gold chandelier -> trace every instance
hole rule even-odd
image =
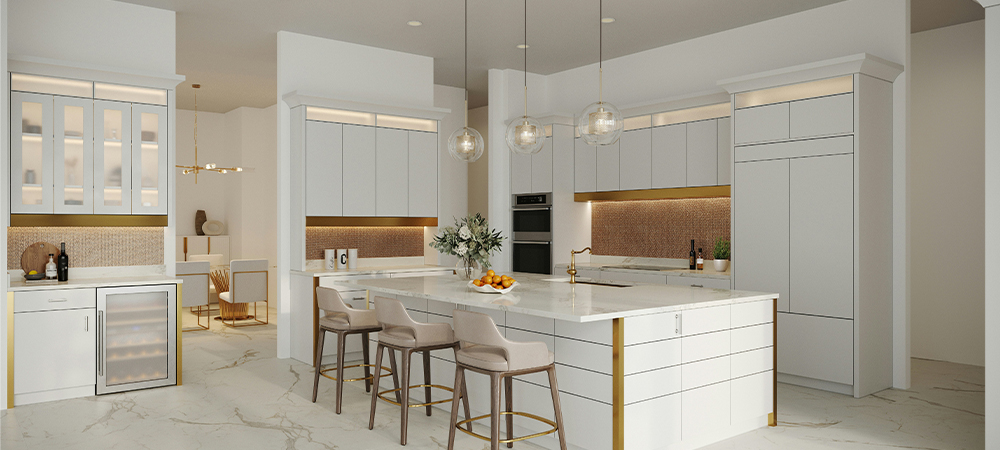
[[[182,175],[195,174],[195,182],[197,185],[199,172],[204,171],[214,172],[224,174],[231,172],[242,172],[244,168],[240,167],[222,168],[213,163],[207,163],[203,166],[198,164],[198,125],[197,116],[198,112],[197,103],[197,91],[195,91],[195,110],[194,137],[195,148],[194,146],[195,158],[194,165],[190,166],[176,165],[176,168],[184,169]],[[193,84],[191,88],[200,89],[200,84]]]

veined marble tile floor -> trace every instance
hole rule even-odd
[[[311,403],[312,367],[293,360],[276,360],[276,325],[231,329],[214,322],[211,330],[184,333],[184,386],[180,386],[22,406],[0,413],[0,445],[4,450],[37,449],[398,449],[398,408],[381,404],[374,431],[366,430],[370,399],[359,382],[345,385],[343,415],[334,414],[335,383],[323,378],[317,404]],[[984,370],[976,367],[914,359],[913,389],[905,391],[889,390],[861,400],[788,385],[779,386],[780,427],[757,430],[706,448],[714,449],[978,449],[984,447]],[[447,438],[447,413],[437,411],[429,418],[412,410],[407,449],[444,449]],[[488,444],[459,432],[457,449],[485,449]],[[531,443],[518,443],[517,448],[535,449]]]

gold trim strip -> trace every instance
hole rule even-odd
[[[162,215],[98,215],[76,214],[10,214],[10,227],[164,227],[168,226],[168,216]]]
[[[613,450],[625,450],[624,423],[625,425],[624,410],[624,378],[625,374],[624,367],[624,318],[615,318],[613,322],[613,411]]]
[[[715,186],[660,189],[615,191],[580,193],[574,194],[574,201],[578,202],[597,201],[649,200],[666,199],[702,198],[731,197],[731,185]]]
[[[771,427],[777,427],[778,396],[778,379],[777,374],[778,348],[778,332],[777,328],[778,324],[778,298],[773,299],[773,320],[772,324],[773,336],[773,344],[772,348],[773,354],[772,362],[773,386],[772,390],[773,396],[773,411],[768,416],[768,425]]]
[[[176,296],[177,315],[175,319],[177,330],[176,334],[177,344],[176,378],[177,386],[182,386],[183,376],[182,366],[183,364],[183,346],[182,342],[183,338],[182,321],[183,316],[182,315],[183,304],[182,299],[182,289],[179,289],[177,284],[174,284]]]
[[[306,217],[306,226],[373,226],[392,227],[415,226],[438,226],[438,219],[435,217],[323,217],[314,216],[310,217]]]
[[[7,295],[7,387],[7,409],[14,408],[14,292],[8,292]]]

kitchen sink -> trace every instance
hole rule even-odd
[[[625,288],[626,287],[632,287],[636,285],[632,283],[604,280],[597,280],[586,278],[577,277],[576,284],[584,284],[601,286]],[[563,278],[556,278],[544,279],[541,281],[569,283],[569,277]]]

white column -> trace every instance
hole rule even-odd
[[[6,409],[7,401],[7,344],[6,340],[7,332],[7,318],[6,295],[4,295],[0,316],[0,376],[3,380],[0,384],[0,409]],[[3,95],[3,105],[9,105],[9,92],[7,70],[7,0],[0,0],[0,74],[4,74],[1,83]],[[8,183],[4,182],[0,184],[0,223],[5,231],[9,225],[9,217],[10,209],[9,200]],[[9,174],[8,162],[10,158],[8,139],[0,139],[0,173]],[[0,112],[0,136],[9,136],[8,121],[8,107],[1,107]],[[4,230],[0,235],[0,261],[7,261],[7,234]],[[5,269],[0,275],[0,286],[3,292],[7,293],[8,283],[8,276]]]
[[[488,182],[489,216],[490,227],[499,230],[505,238],[502,251],[490,260],[497,272],[506,272],[512,270],[511,218],[510,159],[505,139],[506,123],[508,112],[507,73],[502,69],[489,69],[489,100],[488,111],[489,131],[488,136],[489,178]]]
[[[986,124],[985,141],[985,274],[985,371],[986,395],[985,410],[986,448],[1000,448],[1000,363],[1000,278],[994,275],[1000,267],[1000,186],[1000,129],[996,125],[1000,119],[1000,0],[976,0],[986,8],[985,59],[986,72],[985,101],[986,106],[985,117]]]

